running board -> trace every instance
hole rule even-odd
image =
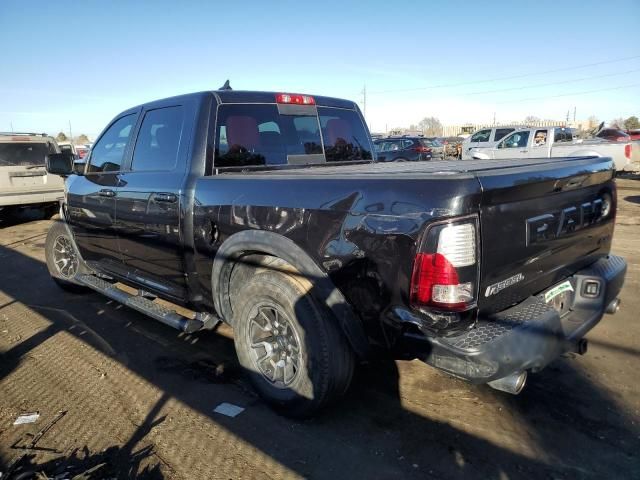
[[[220,321],[217,317],[204,313],[198,313],[195,319],[185,317],[173,310],[144,297],[130,294],[105,280],[94,275],[80,275],[74,279],[84,285],[104,295],[109,298],[140,312],[176,329],[186,333],[192,333],[199,330],[214,328]]]

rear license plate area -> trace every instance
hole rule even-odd
[[[540,295],[540,296],[546,303],[557,311],[561,317],[569,313],[574,300],[575,290],[571,281],[567,280],[552,287]]]

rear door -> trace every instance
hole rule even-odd
[[[615,188],[611,160],[606,158],[570,159],[527,160],[476,173],[483,190],[481,207],[481,279],[478,306],[485,311],[495,311],[503,309],[560,281],[608,252],[611,242],[615,217]]]
[[[163,104],[159,102],[144,111],[133,149],[130,165],[121,175],[121,182],[116,188],[115,214],[120,252],[129,278],[152,291],[166,295],[181,301],[186,297],[186,284],[182,245],[181,214],[184,192],[182,188],[187,170],[187,153],[191,131],[185,130],[187,106],[180,104]]]
[[[72,226],[77,244],[84,259],[94,267],[116,273],[122,272],[122,262],[118,248],[115,227],[115,202],[117,189],[123,183],[122,172],[124,161],[130,150],[130,139],[138,117],[137,112],[131,112],[115,119],[96,142],[91,152],[84,175],[71,177],[68,183],[67,203],[68,221]]]

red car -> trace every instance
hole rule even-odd
[[[630,135],[621,130],[614,128],[603,128],[596,134],[596,138],[597,137],[612,141],[627,142],[631,140]]]
[[[631,140],[640,140],[640,129],[635,129],[633,130],[627,130],[626,132],[629,136]]]

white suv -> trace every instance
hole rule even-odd
[[[62,178],[56,175],[48,174],[45,169],[46,156],[51,153],[59,153],[60,149],[53,138],[45,134],[25,133],[0,133],[0,216],[5,218],[16,212],[19,208],[36,206],[46,208],[45,213],[53,215],[57,210],[58,199],[62,197],[64,192],[64,182]]]

